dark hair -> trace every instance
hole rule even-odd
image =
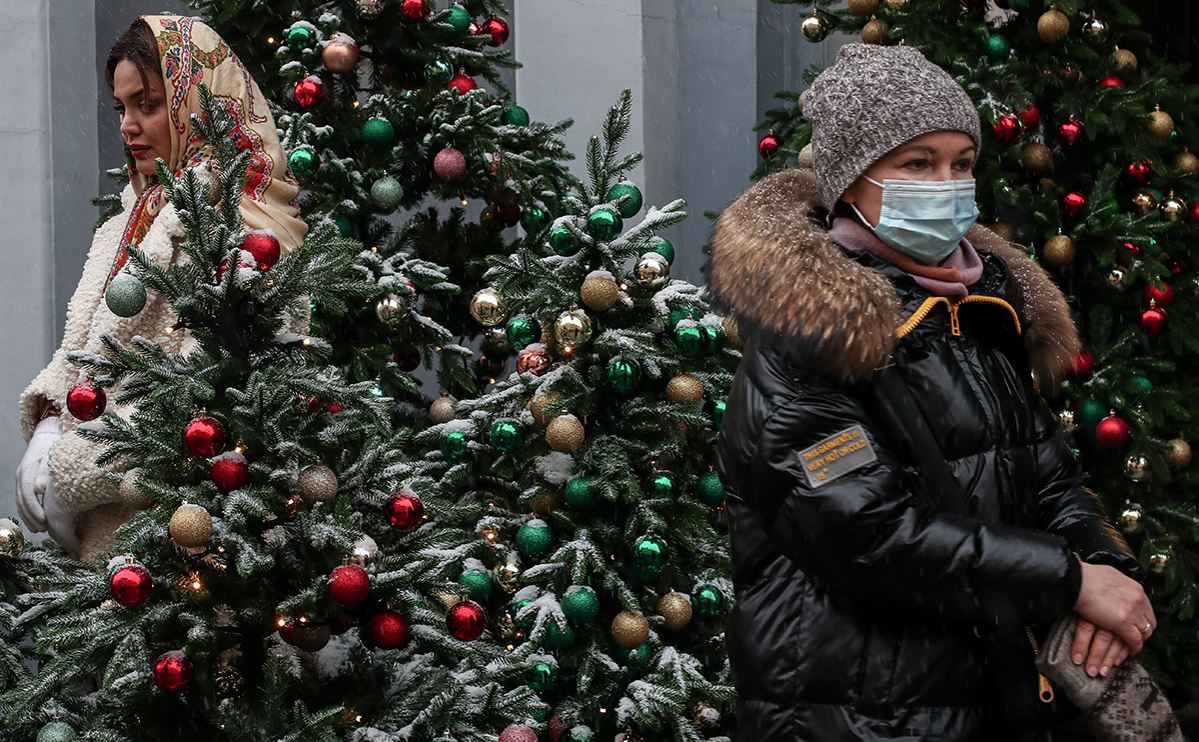
[[[105,80],[110,90],[114,90],[114,76],[117,65],[122,61],[129,61],[134,64],[142,78],[143,84],[148,88],[150,75],[162,76],[160,59],[156,40],[150,27],[144,20],[139,18],[115,41],[110,50],[105,68]]]

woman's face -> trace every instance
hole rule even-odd
[[[113,93],[120,116],[120,129],[124,143],[132,155],[138,172],[144,175],[154,175],[156,157],[169,163],[171,152],[171,136],[169,110],[166,101],[164,82],[160,74],[149,74],[147,88],[138,69],[130,60],[122,60],[115,67],[113,73]]]
[[[888,180],[936,181],[967,180],[973,178],[972,170],[977,152],[971,136],[959,131],[938,131],[921,135],[892,150],[877,161],[864,174],[880,183]],[[873,226],[878,225],[882,203],[882,188],[861,176],[842,194],[842,200],[855,205],[864,218]]]

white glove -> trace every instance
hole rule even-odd
[[[46,531],[48,527],[45,510],[39,495],[44,495],[50,483],[48,456],[50,448],[61,436],[61,422],[59,416],[52,416],[38,423],[16,472],[16,498],[19,515],[27,526],[34,532]]]
[[[44,513],[49,533],[52,539],[77,558],[81,551],[79,539],[76,532],[76,516],[61,505],[56,496],[52,482],[48,482],[45,489],[44,502]]]

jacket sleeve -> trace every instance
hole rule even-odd
[[[910,479],[893,453],[879,444],[882,436],[858,400],[831,382],[805,380],[803,390],[777,405],[763,421],[746,470],[745,491],[738,493],[758,512],[775,547],[793,561],[822,589],[880,612],[936,620],[968,622],[977,626],[1019,626],[1050,619],[1073,603],[1075,593],[1070,584],[1073,559],[1065,539],[1037,531],[987,523],[941,511],[911,490]],[[876,459],[867,463],[861,451],[851,457],[859,467],[814,486],[804,469],[814,461],[804,453],[860,424]]]

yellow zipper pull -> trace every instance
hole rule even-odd
[[[959,317],[958,313],[959,309],[958,305],[950,304],[949,309],[951,321],[951,331],[954,336],[960,336],[961,334]]]
[[[1039,681],[1039,697],[1042,703],[1051,703],[1054,699],[1054,692],[1052,686],[1047,678],[1042,674],[1038,673]]]

